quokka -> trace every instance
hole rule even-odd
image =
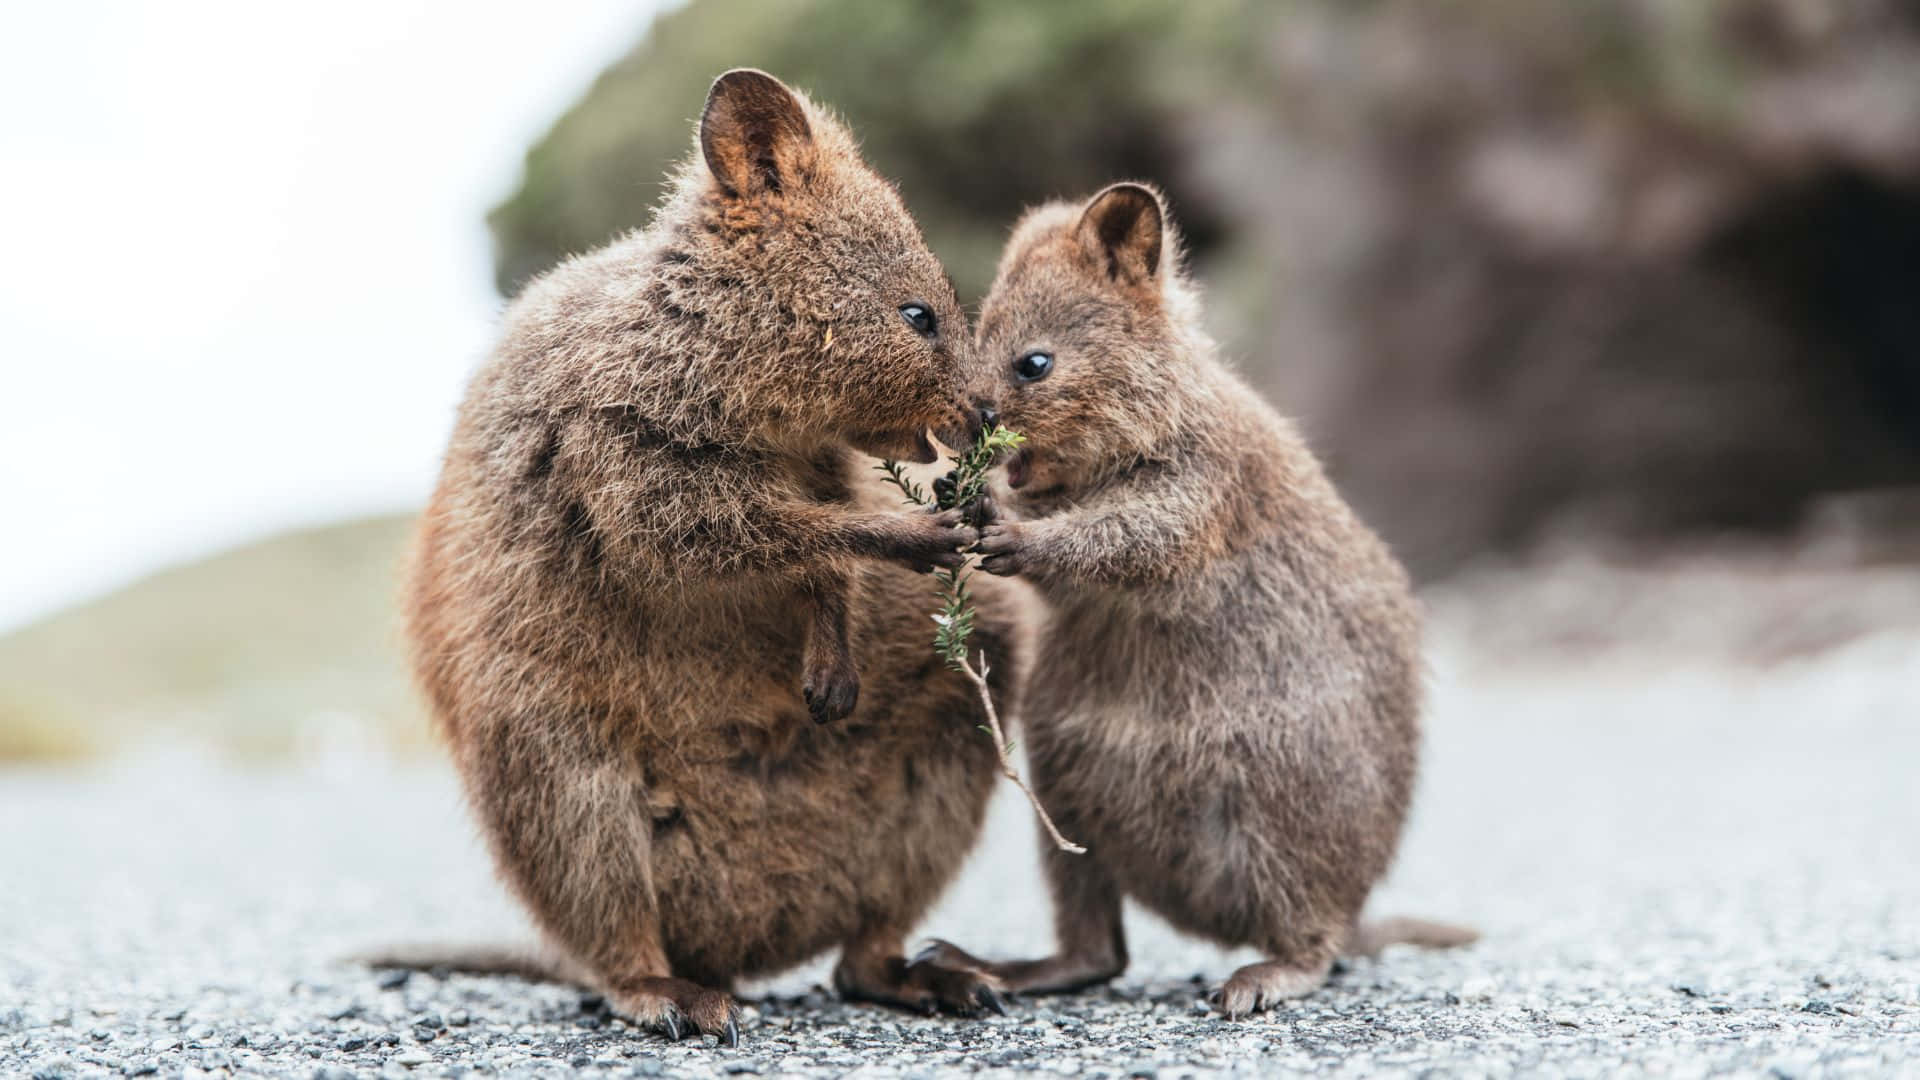
[[[1397,940],[1444,946],[1473,940],[1471,931],[1408,919],[1360,925],[1363,903],[1392,860],[1414,787],[1421,698],[1419,622],[1405,571],[1340,498],[1294,428],[1224,367],[1200,325],[1198,294],[1182,273],[1179,242],[1156,190],[1119,183],[1082,205],[1052,204],[1029,212],[1012,235],[978,325],[978,378],[1006,423],[1029,439],[1007,466],[1004,519],[981,530],[982,570],[1027,579],[1047,601],[1023,706],[1032,782],[1063,833],[1089,846],[1088,855],[1046,851],[1059,951],[1043,960],[989,964],[943,942],[924,955],[992,974],[1014,991],[1059,991],[1108,980],[1127,965],[1121,900],[1129,895],[1182,929],[1229,945],[1253,944],[1270,957],[1233,973],[1216,1000],[1233,1017],[1316,989],[1341,951],[1370,951]]]
[[[997,767],[970,684],[938,662],[929,647],[927,568],[956,565],[970,533],[953,516],[888,510],[866,454],[933,460],[927,432],[965,446],[981,422],[962,367],[972,339],[949,282],[893,188],[866,165],[842,123],[767,74],[737,69],[715,81],[699,124],[698,146],[651,225],[535,279],[508,310],[502,342],[469,387],[413,557],[407,615],[415,666],[501,872],[556,953],[542,970],[592,983],[618,1010],[677,1037],[690,1029],[738,1041],[733,979],[784,968],[840,945],[836,984],[848,997],[963,1013],[1000,1006],[988,977],[902,957],[902,939],[958,868],[978,833]],[[1014,624],[983,591],[977,635],[1007,689],[1017,668]]]

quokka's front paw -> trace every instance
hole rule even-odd
[[[998,576],[1013,576],[1028,571],[1033,565],[1033,535],[1031,527],[1020,522],[1003,521],[983,527],[972,549],[981,558],[979,569]]]
[[[860,686],[859,675],[850,662],[838,661],[822,664],[817,668],[809,668],[803,682],[802,693],[810,715],[817,724],[825,724],[842,720],[851,715],[857,703]]]
[[[964,509],[963,514],[966,522],[978,531],[1002,522],[1002,514],[998,503],[990,493],[983,492],[970,507]]]
[[[928,572],[936,568],[957,569],[964,565],[965,557],[961,549],[972,540],[972,531],[964,525],[961,512],[956,509],[931,513],[901,515],[899,526],[883,554],[887,557],[901,561],[920,573]]]

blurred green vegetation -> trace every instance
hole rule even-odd
[[[527,154],[524,183],[489,219],[497,241],[497,286],[506,294],[567,254],[589,249],[647,220],[672,166],[693,151],[692,126],[712,78],[731,67],[758,66],[807,91],[848,119],[876,168],[896,181],[967,300],[983,294],[1008,226],[1021,207],[1051,198],[1080,196],[1124,175],[1177,182],[1178,112],[1193,92],[1231,81],[1241,39],[1233,28],[1260,6],[1228,0],[1121,0],[1093,5],[984,0],[937,4],[854,3],[843,0],[701,0],[662,16],[632,53],[610,68]],[[1204,244],[1213,232],[1202,214],[1185,221]]]
[[[0,760],[76,758],[100,749],[175,743],[210,748],[239,757],[269,759],[336,749],[411,752],[431,745],[421,711],[414,702],[403,664],[397,613],[398,570],[412,518],[397,515],[285,534],[172,569],[0,637]]]

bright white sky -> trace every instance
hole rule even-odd
[[[541,5],[369,0],[314,6],[231,0],[161,4],[134,1],[15,4],[0,24],[0,523],[0,631],[168,564],[293,526],[416,506],[426,498],[465,375],[486,351],[500,304],[492,289],[484,211],[513,188],[524,149],[596,75],[640,37],[658,0],[549,0]]]

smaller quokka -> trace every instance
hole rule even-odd
[[[1044,960],[989,964],[938,941],[928,959],[983,971],[1017,992],[1061,991],[1106,981],[1127,965],[1121,899],[1129,895],[1182,929],[1228,945],[1253,944],[1270,958],[1235,971],[1215,999],[1234,1018],[1320,987],[1340,952],[1370,952],[1399,941],[1446,947],[1475,940],[1473,931],[1407,919],[1362,926],[1357,916],[1394,855],[1415,780],[1421,683],[1418,618],[1405,571],[1340,498],[1297,432],[1224,366],[1200,326],[1198,295],[1181,270],[1179,244],[1157,191],[1134,183],[1111,186],[1084,205],[1054,204],[1031,210],[1015,230],[982,313],[975,356],[1004,423],[1028,436],[1027,446],[1008,463],[1005,512],[976,543],[983,571],[1028,579],[1048,602],[1025,699],[1026,742],[1035,788],[1065,834],[1089,846],[1088,855],[1046,852],[1059,949]]]

